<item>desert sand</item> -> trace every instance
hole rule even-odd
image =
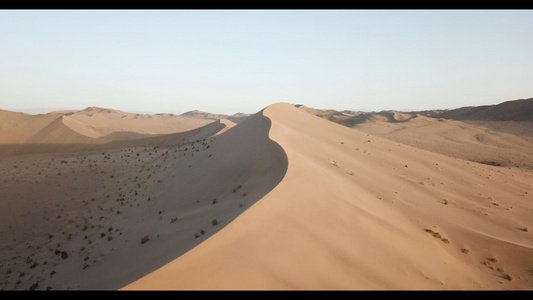
[[[269,137],[283,148],[288,158],[288,168],[282,181],[269,193],[220,232],[167,265],[127,286],[125,290],[148,289],[297,289],[311,290],[364,289],[437,289],[532,289],[533,241],[528,230],[532,224],[532,173],[471,162],[412,147],[338,125],[303,112],[287,104],[276,104],[265,109],[263,114],[273,121]]]
[[[10,140],[0,161],[1,221],[0,289],[109,290],[527,290],[533,289],[533,169],[531,165],[531,138],[505,131],[456,120],[441,121],[422,116],[398,115],[395,123],[376,120],[349,127],[325,119],[300,106],[277,102],[237,123],[224,119],[193,125],[186,130],[137,138],[136,129],[124,126],[121,130],[131,133],[118,140],[106,140],[113,132],[90,133],[86,119],[80,117],[77,123],[58,119],[41,121],[15,140],[16,134],[2,133],[2,138]],[[57,130],[73,129],[83,139],[71,144],[65,133],[63,146],[57,140]],[[42,124],[54,123],[44,132]]]

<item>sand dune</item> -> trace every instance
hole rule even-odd
[[[223,119],[224,115],[206,114],[190,116],[189,114],[178,115],[168,114],[135,114],[112,109],[95,107],[89,107],[83,110],[75,111],[57,111],[46,114],[32,115],[4,110],[0,110],[0,144],[13,144],[34,143],[55,144],[78,143],[90,144],[137,139],[189,131]],[[226,126],[235,126],[234,122],[225,119]]]
[[[165,264],[211,236],[271,190],[283,178],[287,162],[283,150],[268,138],[270,120],[258,113],[223,134],[217,134],[231,123],[218,121],[188,132],[130,141],[121,141],[111,149],[73,152],[16,156],[0,161],[2,202],[0,200],[0,227],[2,279],[0,289],[51,289],[55,290],[78,289],[117,289]]]
[[[177,116],[170,114],[142,115],[115,110],[95,107],[90,107],[80,111],[60,111],[37,115],[30,115],[22,113],[0,110],[0,156],[7,156],[37,153],[46,153],[92,151],[149,145],[159,145],[167,140],[178,139],[183,143],[206,138],[223,132],[236,125],[235,123],[226,119],[217,119],[199,116],[192,118],[185,116]]]
[[[512,134],[487,130],[465,122],[433,119],[419,115],[392,113],[366,119],[362,124],[368,129],[351,128],[314,115],[313,110],[278,102],[239,122],[221,119],[184,132],[87,145],[77,138],[103,139],[85,134],[92,128],[74,123],[73,112],[56,113],[21,140],[37,139],[41,144],[22,144],[34,150],[13,153],[0,159],[0,220],[0,289],[109,290],[288,290],[494,290],[505,289],[528,290],[533,288],[533,172],[525,165],[492,166],[461,158],[459,154],[479,143],[491,154],[507,148],[509,154],[526,153],[518,161],[528,163],[530,140]],[[60,145],[47,143],[58,138],[57,133],[77,143]],[[112,118],[131,114],[110,110],[99,112]],[[438,151],[438,145],[457,151],[455,156]],[[338,117],[358,114],[343,112],[330,114]],[[141,132],[125,126],[123,132]],[[426,144],[415,145],[426,137]]]
[[[170,114],[162,114],[148,115],[128,113],[116,110],[94,107],[91,107],[74,113],[70,113],[64,116],[65,123],[74,130],[84,135],[95,138],[103,138],[107,140],[116,140],[129,139],[133,135],[117,135],[116,133],[128,132],[147,137],[151,135],[168,134],[179,132],[188,131],[205,125],[215,121],[215,119],[205,118],[191,118],[184,116],[178,116]]]
[[[283,179],[274,189],[217,234],[162,268],[124,287],[125,290],[174,289],[415,289],[531,289],[533,285],[533,238],[528,230],[531,226],[533,175],[516,168],[499,168],[467,161],[412,147],[345,127],[314,116],[287,104],[276,104],[265,109],[263,113],[273,122],[269,137],[283,147],[288,159],[288,169]]]
[[[35,116],[21,113],[3,110],[0,110],[0,144],[20,144],[25,142],[59,117],[55,115],[39,115]]]
[[[466,123],[462,121],[438,119],[419,116],[406,122],[394,123],[383,121],[368,122],[356,125],[355,129],[374,135],[412,146],[446,155],[476,162],[489,163],[506,167],[519,167],[533,170],[533,152],[529,150],[533,148],[533,137],[516,134],[519,129],[524,130],[532,124],[522,123],[516,128],[507,132],[501,129],[491,129],[491,122]]]
[[[41,130],[31,137],[24,142],[30,144],[63,144],[67,143],[72,144],[95,144],[104,143],[104,141],[84,135],[78,133],[70,127],[65,124],[63,116],[60,116]]]
[[[426,116],[416,113],[383,112],[375,113],[359,113],[350,115],[338,112],[334,113],[330,110],[309,109],[301,105],[299,109],[348,127],[397,142],[446,155],[476,162],[488,163],[508,167],[520,167],[533,170],[533,154],[530,150],[533,146],[533,123],[528,121],[460,120],[446,119]],[[495,108],[503,105],[491,106],[483,110],[490,110],[493,118],[498,119],[502,115],[519,115],[521,120],[526,117],[515,111],[511,111],[509,107],[517,108],[517,104],[502,106],[506,109],[497,115]],[[526,104],[533,104],[531,99]],[[463,113],[465,119],[467,114]]]

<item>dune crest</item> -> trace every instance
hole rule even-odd
[[[83,112],[60,112],[36,116],[0,111],[0,136],[11,143],[1,144],[0,153],[15,147],[10,155],[0,155],[0,190],[3,196],[0,202],[0,264],[3,271],[0,289],[181,290],[223,289],[236,290],[378,290],[457,290],[532,289],[533,253],[533,192],[533,174],[528,166],[530,139],[502,132],[495,133],[473,123],[392,112],[369,114],[315,110],[286,103],[276,103],[251,116],[219,119],[183,132],[153,135],[126,128],[97,138],[88,136],[96,132],[73,115],[105,119],[101,114],[127,119],[140,116],[113,110],[89,108]],[[512,161],[516,166],[465,159],[459,154],[480,153],[479,149],[491,150],[489,158],[507,148],[507,159],[523,150],[524,154]],[[356,120],[356,127],[337,124],[339,120]],[[194,111],[192,115],[200,117],[205,113]],[[437,151],[446,147],[457,152]]]
[[[129,113],[121,111],[103,108],[94,107],[90,107],[83,110],[65,115],[65,122],[74,130],[89,137],[98,138],[106,137],[107,140],[120,140],[127,139],[128,136],[120,135],[116,133],[129,132],[133,132],[139,136],[145,136],[165,134],[187,131],[206,125],[214,121],[213,119],[201,118],[189,118],[185,116],[177,116],[169,114],[161,114],[149,115]]]
[[[431,290],[458,289],[531,289],[533,284],[530,278],[533,267],[533,238],[527,229],[533,226],[531,219],[533,176],[518,169],[499,169],[419,149],[378,137],[321,119],[286,103],[268,106],[262,113],[273,122],[268,136],[280,145],[287,155],[288,169],[282,181],[259,201],[222,230],[192,250],[152,273],[124,287],[128,290],[165,289],[303,289],[307,290],[324,289],[427,289]]]
[[[215,115],[200,115],[196,116],[165,114],[135,114],[112,109],[92,107],[77,111],[58,111],[45,114],[32,115],[4,110],[0,110],[0,144],[7,145],[36,144],[98,144],[119,141],[141,139],[161,135],[190,131],[218,121]],[[226,126],[234,126],[234,122],[226,121]]]
[[[85,135],[83,135],[78,133],[65,124],[63,116],[60,116],[44,128],[28,139],[25,143],[30,144],[98,144],[105,142]]]
[[[24,143],[34,135],[53,122],[59,117],[56,115],[40,115],[34,116],[26,114],[4,110],[0,110],[0,144],[20,144]]]
[[[3,178],[0,187],[3,197],[0,203],[0,263],[3,271],[0,289],[115,290],[160,267],[191,249],[224,227],[272,189],[284,176],[287,166],[286,156],[281,147],[268,138],[270,120],[259,113],[246,119],[238,125],[219,120],[187,132],[91,146],[83,145],[79,151],[59,153],[39,153],[23,158],[19,155],[0,161],[0,169]],[[64,132],[63,138],[78,136],[58,119],[40,135],[43,142],[58,138],[55,133]]]

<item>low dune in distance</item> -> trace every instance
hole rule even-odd
[[[434,152],[475,162],[491,164],[506,167],[516,167],[533,170],[533,152],[529,150],[533,148],[533,136],[528,136],[525,129],[529,127],[533,134],[533,122],[522,122],[518,124],[499,124],[501,122],[487,121],[475,121],[475,122],[438,119],[418,115],[408,121],[398,122],[375,121],[362,123],[352,127],[358,130],[405,144]],[[498,123],[500,128],[495,127]]]
[[[302,105],[298,108],[320,117],[351,128],[419,148],[475,162],[483,163],[506,167],[516,167],[533,170],[533,140],[533,99],[507,101],[497,105],[490,105],[478,107],[467,107],[446,111],[428,111],[403,113],[394,111],[374,112],[343,112],[332,110],[310,108]]]
[[[208,114],[196,111],[180,115],[166,114],[149,115],[145,114],[136,114],[105,108],[89,107],[79,111],[58,111],[45,114],[32,115],[4,110],[0,110],[0,159],[16,155],[44,153],[62,153],[86,151],[92,151],[149,145],[156,146],[163,143],[168,139],[176,139],[175,134],[179,135],[180,142],[202,139],[206,137],[222,133],[237,124],[229,119],[240,121],[245,120],[248,115],[238,114],[231,116]],[[202,133],[196,135],[197,130]]]
[[[57,111],[44,114],[32,115],[4,110],[0,110],[0,144],[21,144],[25,143],[54,144],[86,144],[103,143],[144,138],[193,130],[217,121],[224,120],[229,124],[235,124],[231,119],[243,120],[248,116],[241,114],[231,116],[208,114],[200,112],[189,112],[181,115],[167,114],[135,114],[112,109],[95,107],[89,107],[78,111]]]
[[[459,121],[434,119],[398,113],[385,117],[377,116],[358,123],[362,127],[341,125],[317,115],[317,110],[285,103],[277,103],[242,119],[220,118],[181,132],[106,141],[102,137],[110,135],[90,136],[88,128],[65,120],[74,112],[61,112],[62,119],[47,119],[33,126],[16,150],[0,159],[1,183],[0,222],[0,289],[8,290],[420,290],[528,290],[533,288],[533,174],[529,163],[528,140],[493,129],[488,131]],[[72,145],[55,145],[56,128],[67,129],[90,140]],[[510,164],[496,166],[476,161],[520,152],[526,153]],[[477,142],[491,155],[479,157]],[[188,117],[202,118],[202,112],[191,112]],[[460,157],[469,148],[475,157]],[[113,115],[134,114],[99,111]],[[440,143],[449,151],[438,151]],[[26,144],[32,137],[37,143]]]
[[[141,137],[146,137],[153,135],[169,134],[179,132],[188,131],[208,124],[216,120],[215,118],[190,118],[182,115],[164,114],[146,115],[148,114],[134,114],[116,110],[94,107],[88,107],[86,109],[72,113],[67,113],[63,115],[64,121],[70,128],[81,134],[94,138],[99,138],[110,141],[129,139],[136,136]]]

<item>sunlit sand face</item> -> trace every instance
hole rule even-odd
[[[1,290],[169,289],[352,290],[356,289],[385,290],[530,289],[533,268],[532,207],[533,168],[531,154],[532,138],[516,123],[473,122],[434,118],[413,113],[376,114],[363,117],[349,114],[331,121],[322,111],[278,102],[243,120],[213,119],[169,116],[141,116],[113,110],[93,109],[90,122],[87,112],[42,117],[38,120],[25,116],[3,115],[28,127],[0,133],[2,138],[0,166],[1,220],[0,224],[2,279]]]

